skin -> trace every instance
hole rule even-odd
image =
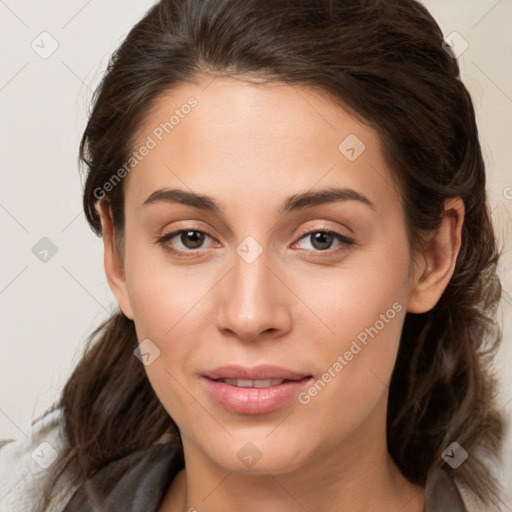
[[[181,430],[186,467],[173,481],[158,511],[270,511],[423,511],[425,491],[405,480],[386,450],[386,414],[389,385],[406,312],[421,313],[433,308],[450,280],[459,248],[464,207],[460,198],[447,201],[441,227],[419,254],[413,255],[408,244],[401,202],[376,131],[316,90],[279,83],[258,86],[231,77],[180,85],[160,98],[137,133],[138,148],[155,128],[193,95],[199,103],[125,178],[125,215],[124,259],[115,248],[110,210],[104,201],[101,210],[107,280],[123,313],[134,320],[139,341],[149,338],[160,350],[160,355],[145,369],[156,394]],[[202,372],[231,362],[251,366],[265,363],[274,364],[320,378],[365,328],[371,327],[395,302],[403,308],[307,405],[293,399],[270,414],[246,415],[227,411],[208,395],[199,376]],[[280,215],[279,210],[288,196],[331,187],[348,187],[369,198],[374,208],[355,200],[331,202]],[[176,203],[143,204],[151,193],[160,188],[176,188],[210,196],[223,208],[218,214]],[[179,229],[209,231],[195,255],[181,258],[165,250],[155,239]],[[334,238],[329,249],[319,249],[309,233],[330,229],[355,241],[346,247]],[[349,134],[355,134],[367,147],[355,161],[350,161],[337,148]],[[249,235],[257,241],[263,252],[250,264],[238,255],[236,248]],[[256,446],[262,457],[250,468],[236,454],[248,441]],[[192,252],[178,235],[165,243],[179,250]]]

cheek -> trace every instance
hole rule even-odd
[[[189,276],[185,270],[168,266],[164,268],[155,266],[138,274],[132,273],[129,289],[133,308],[137,335],[139,342],[148,338],[158,348],[158,355],[150,365],[145,366],[146,374],[157,397],[179,427],[182,434],[188,433],[188,425],[204,424],[204,411],[196,406],[191,394],[186,391],[190,385],[189,374],[201,349],[199,335],[202,331],[200,323],[204,322],[206,302],[204,298],[209,288],[203,280]]]
[[[191,318],[205,305],[203,299],[213,284],[208,280],[214,277],[197,266],[171,263],[163,249],[148,247],[133,247],[131,253],[127,254],[126,267],[128,292],[133,310],[137,327],[143,337],[153,337],[161,343],[168,339],[176,338],[176,333],[186,325],[190,325]]]
[[[158,250],[132,247],[132,251],[127,255],[126,264],[127,287],[134,314],[136,332],[139,342],[148,339],[158,348],[159,356],[149,365],[145,369],[152,386],[161,401],[168,411],[172,411],[178,423],[182,413],[190,403],[190,397],[183,392],[184,376],[193,366],[193,361],[201,350],[201,337],[208,315],[209,293],[218,278],[211,269],[201,269],[197,266],[173,265],[166,258],[166,254],[158,254]]]
[[[323,336],[327,345],[334,340],[339,340],[334,348],[338,350],[358,337],[363,343],[368,329],[376,326],[380,336],[384,337],[397,344],[405,311],[408,294],[409,277],[408,272],[410,261],[406,244],[399,240],[395,243],[383,244],[377,249],[368,249],[362,250],[340,264],[338,268],[333,267],[328,269],[314,268],[306,275],[302,272],[295,272],[298,276],[302,273],[300,295],[307,298],[305,302],[328,329],[322,329],[328,336]],[[298,279],[290,274],[288,279]]]
[[[308,303],[323,323],[314,322],[317,332],[313,346],[306,344],[299,348],[319,362],[318,367],[323,372],[319,385],[304,397],[304,402],[308,402],[320,412],[330,403],[339,406],[334,413],[347,420],[347,412],[350,411],[350,422],[362,420],[386,390],[394,367],[403,323],[405,317],[408,285],[409,254],[406,244],[398,240],[387,245],[382,244],[382,249],[360,254],[357,263],[351,263],[334,271],[329,270],[329,279],[320,279],[319,275],[309,275],[304,294],[308,299]],[[315,335],[305,321],[301,328],[309,333],[309,338]]]
[[[312,291],[308,296],[319,312],[319,316],[326,330],[317,322],[304,323],[302,330],[310,333],[306,338],[315,340],[314,344],[305,343],[301,349],[319,363],[316,367],[321,371],[329,371],[336,364],[338,385],[344,394],[357,390],[357,396],[366,388],[369,381],[376,383],[380,380],[387,383],[392,372],[399,344],[401,330],[405,314],[405,297],[403,291],[392,280],[384,279],[377,281],[369,276],[359,277],[352,272],[349,279],[332,280],[329,286],[323,289],[317,301]]]

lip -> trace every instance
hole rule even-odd
[[[235,413],[253,415],[269,413],[282,406],[298,394],[313,378],[312,376],[275,366],[265,365],[249,368],[236,365],[229,365],[206,372],[202,377],[205,387],[210,396],[219,404],[229,411]],[[252,380],[275,379],[286,379],[283,383],[273,386],[259,388],[245,387],[237,387],[214,379],[245,379]]]
[[[311,375],[306,373],[301,373],[272,365],[264,364],[253,367],[246,367],[234,364],[223,366],[206,372],[202,375],[212,380],[221,379],[245,379],[252,380],[275,379],[298,380]]]

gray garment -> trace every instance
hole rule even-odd
[[[175,444],[156,445],[145,451],[135,452],[117,461],[112,462],[99,471],[77,490],[63,512],[156,512],[167,490],[176,474],[184,467],[183,453],[181,447]]]
[[[156,512],[164,497],[174,477],[184,466],[182,448],[174,444],[161,444],[144,451],[135,452],[124,458],[106,466],[92,477],[85,485],[79,488],[63,511],[64,512]],[[460,494],[448,473],[443,470],[439,470],[428,480],[426,490],[427,500],[425,512],[467,512]]]

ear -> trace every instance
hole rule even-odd
[[[456,261],[461,245],[461,234],[465,211],[464,202],[459,198],[445,200],[443,217],[439,229],[434,233],[433,237],[426,242],[423,252],[418,256],[412,288],[407,307],[407,311],[413,313],[424,313],[432,309],[437,303],[448,284],[454,272]]]
[[[104,264],[107,280],[110,288],[121,310],[129,319],[133,320],[134,316],[130,302],[127,288],[124,267],[122,260],[115,243],[112,211],[108,202],[104,200],[100,202],[99,206],[102,229],[102,236],[104,244]]]

